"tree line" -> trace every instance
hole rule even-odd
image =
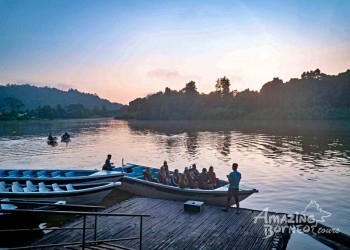
[[[263,85],[260,91],[253,91],[249,89],[239,92],[236,90],[231,91],[232,84],[227,77],[218,78],[215,84],[215,90],[207,94],[199,93],[194,81],[187,82],[184,88],[178,91],[167,87],[164,92],[161,91],[143,98],[138,98],[130,102],[128,106],[124,106],[116,118],[119,119],[133,119],[148,120],[217,119],[350,119],[350,70],[335,76],[327,75],[318,70],[303,72],[300,78],[293,78],[286,82],[284,82],[277,77]]]
[[[0,120],[18,120],[41,119],[51,119],[62,118],[66,119],[77,118],[84,118],[107,117],[113,117],[119,112],[116,110],[108,110],[105,105],[100,108],[96,106],[94,108],[90,109],[81,104],[72,104],[65,106],[59,104],[53,107],[49,106],[50,105],[40,106],[35,109],[27,109],[21,100],[13,97],[7,97],[2,100],[2,105],[0,108]]]

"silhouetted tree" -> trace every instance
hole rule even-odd
[[[219,78],[217,79],[215,87],[217,92],[220,92],[223,96],[229,94],[230,90],[230,80],[224,76],[223,78]]]

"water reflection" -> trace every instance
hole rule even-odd
[[[196,162],[198,168],[214,166],[218,177],[225,178],[233,162],[238,162],[242,175],[242,184],[259,189],[259,194],[244,201],[244,206],[256,209],[264,209],[267,205],[273,211],[289,212],[302,211],[311,200],[316,200],[328,211],[332,212],[332,217],[328,224],[350,230],[350,220],[347,215],[350,208],[347,198],[350,187],[350,143],[350,121],[301,121],[295,122],[257,121],[173,121],[169,122],[137,121],[120,121],[108,119],[93,119],[89,120],[64,120],[42,121],[0,122],[0,168],[13,168],[92,169],[101,168],[109,152],[113,155],[113,162],[117,165],[123,161],[160,167],[165,159],[172,170],[176,168],[182,171],[185,166]],[[56,137],[67,131],[73,136],[69,143],[58,142],[54,147],[47,145],[47,136],[51,131]]]
[[[286,156],[311,164],[306,167],[315,170],[326,167],[334,163],[334,158],[337,157],[337,163],[344,166],[349,165],[350,158],[347,149],[350,148],[350,136],[348,132],[348,128],[349,122],[335,121],[320,121],[316,124],[312,121],[304,121],[290,122],[282,121],[278,122],[274,121],[263,121],[259,122],[253,121],[173,121],[169,122],[165,121],[128,121],[129,128],[135,133],[154,135],[164,135],[171,138],[166,148],[170,148],[174,146],[174,140],[172,136],[176,135],[180,135],[186,132],[186,141],[185,146],[188,153],[193,156],[197,155],[199,149],[198,145],[205,146],[211,146],[215,143],[216,150],[220,153],[225,162],[230,160],[230,153],[233,151],[241,151],[246,150],[251,152],[260,151],[265,157],[273,159],[282,159]],[[301,166],[300,170],[305,171],[305,166]],[[163,143],[160,139],[156,143]],[[211,132],[210,134],[206,135],[207,132]]]

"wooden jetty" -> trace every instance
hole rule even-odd
[[[184,212],[184,202],[135,197],[108,208],[103,212],[114,213],[147,214],[151,216],[143,219],[143,230],[142,249],[284,249],[289,239],[289,232],[275,234],[271,237],[265,239],[264,230],[264,220],[260,219],[256,224],[254,218],[262,212],[248,209],[241,209],[241,214],[236,214],[234,208],[227,212],[222,212],[221,207],[205,205],[203,212]],[[101,216],[97,222],[97,240],[135,237],[139,234],[140,226],[139,220],[135,218],[119,217],[114,218]],[[49,233],[35,243],[31,246],[39,245],[74,242],[81,241],[81,232],[78,230],[60,230]],[[105,245],[96,245],[84,249],[122,249],[116,246],[122,246],[128,249],[138,249],[139,240],[128,240],[126,241],[119,241],[115,243],[107,241],[103,243]],[[83,221],[80,219],[65,226],[70,228],[75,227],[82,227]],[[93,239],[93,232],[86,231],[86,240]],[[66,246],[54,249],[81,249],[81,247]],[[93,218],[86,220],[86,226],[92,226],[94,222]],[[271,226],[276,226],[278,222],[271,222]],[[280,214],[268,212],[271,214],[278,215]]]

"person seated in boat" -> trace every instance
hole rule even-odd
[[[179,185],[179,181],[180,177],[178,169],[176,169],[175,168],[174,173],[171,177],[171,183],[173,186],[177,186]]]
[[[48,140],[52,141],[53,139],[52,133],[49,133]]]
[[[196,168],[196,164],[193,164],[189,171],[189,184],[191,188],[197,188],[198,186],[198,180],[199,172]]]
[[[157,182],[159,183],[167,185],[169,184],[167,179],[165,170],[163,166],[160,169],[159,173],[158,171]]]
[[[113,169],[113,163],[110,162],[112,157],[111,153],[110,155],[109,153],[107,156],[107,160],[106,158],[105,164],[104,164],[102,169],[105,170],[109,170],[109,171]]]
[[[65,139],[67,139],[71,136],[67,133],[69,132],[65,132],[62,137]]]
[[[214,185],[213,186],[213,188],[216,188],[218,184],[218,181],[216,177],[216,172],[215,174],[213,166],[210,166],[209,168],[209,172],[208,170],[207,175],[210,177],[211,181],[210,179],[210,184]]]
[[[183,174],[180,176],[179,180],[179,184],[178,186],[182,188],[188,188],[190,187],[189,180],[189,172],[188,167],[186,167]]]
[[[152,175],[150,171],[150,167],[146,167],[145,171],[143,173],[144,179],[150,181],[152,181]]]
[[[199,174],[198,179],[198,187],[201,189],[213,189],[213,185],[211,184],[210,183],[211,179],[208,175],[207,173],[207,169],[205,168],[203,168],[201,173]]]
[[[163,165],[164,169],[166,174],[166,176],[168,183],[171,183],[171,179],[169,169],[169,167],[166,160],[165,162],[164,160]]]

